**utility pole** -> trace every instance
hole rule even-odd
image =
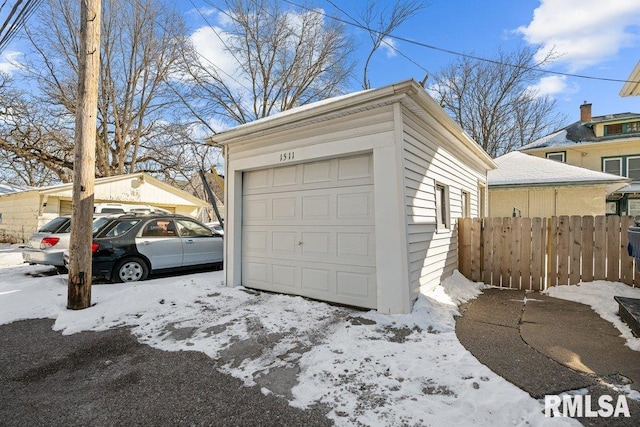
[[[98,85],[100,68],[100,46],[101,0],[81,0],[80,48],[78,58],[79,75],[77,105],[75,125],[75,140],[73,194],[73,204],[71,224],[69,270],[68,281],[68,295],[67,308],[76,310],[87,308],[91,305],[91,289],[92,279],[91,258],[92,228],[94,200],[96,129]]]

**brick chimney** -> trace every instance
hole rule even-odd
[[[583,101],[585,102],[580,106],[580,121],[584,123],[585,122],[590,122],[592,119],[592,108],[591,110],[592,105],[591,103],[587,103],[587,101]]]

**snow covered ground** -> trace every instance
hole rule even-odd
[[[0,325],[22,319],[55,318],[54,329],[66,334],[128,326],[140,342],[167,351],[198,350],[217,360],[222,371],[243,380],[247,386],[259,385],[264,393],[274,393],[288,399],[291,405],[302,408],[319,405],[330,409],[328,416],[338,425],[415,425],[576,425],[575,420],[543,417],[543,405],[478,362],[457,340],[454,327],[459,304],[474,298],[481,292],[482,284],[472,283],[457,273],[434,291],[420,295],[410,315],[387,315],[333,306],[299,297],[255,292],[241,287],[229,289],[223,285],[223,272],[213,272],[158,278],[135,284],[94,284],[92,291],[93,308],[77,311],[66,310],[67,275],[50,274],[51,268],[23,264],[17,246],[0,245]],[[640,298],[640,290],[614,283],[595,283],[553,289],[550,295],[586,303],[621,330],[631,348],[640,349],[640,342],[616,316],[617,308],[608,303],[613,293]]]

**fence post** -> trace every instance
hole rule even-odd
[[[463,276],[470,279],[471,265],[470,266],[471,254],[471,240],[470,242],[471,235],[470,224],[471,226],[470,218],[458,218],[458,269]]]
[[[569,226],[569,250],[570,254],[569,275],[569,284],[576,284],[580,282],[581,276],[581,272],[582,238],[582,221],[580,216],[571,216]]]
[[[620,277],[619,263],[620,257],[620,216],[607,216],[607,233],[606,256],[607,262],[606,281],[618,281]]]
[[[492,281],[493,259],[494,255],[492,251],[492,244],[493,222],[493,218],[483,218],[482,220],[483,226],[482,231],[483,253],[483,261],[482,265],[483,273],[483,282],[487,285],[492,285]]]
[[[479,218],[470,218],[471,222],[471,280],[477,282],[482,280],[481,264],[483,255],[482,254],[482,220]]]
[[[594,244],[595,240],[594,231],[594,216],[584,216],[582,219],[582,280],[585,282],[589,282],[593,281],[594,275]]]
[[[607,231],[606,216],[598,216],[595,218],[594,241],[594,280],[605,280],[606,276],[606,253]]]

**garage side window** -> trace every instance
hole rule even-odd
[[[461,204],[462,216],[465,217],[469,217],[471,216],[470,203],[470,193],[466,191],[462,191],[461,194]]]
[[[437,182],[435,184],[436,208],[436,224],[438,230],[448,230],[449,226],[449,191],[448,186]]]

